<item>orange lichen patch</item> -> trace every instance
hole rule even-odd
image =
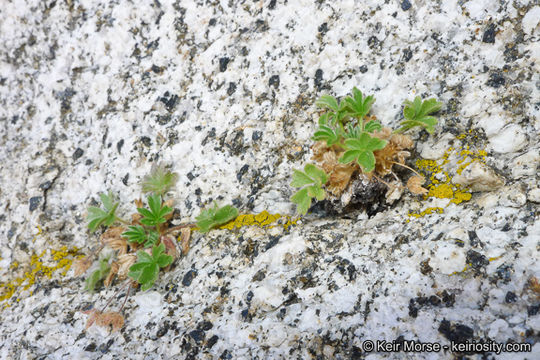
[[[39,254],[34,254],[31,256],[30,263],[26,265],[20,264],[15,261],[9,267],[15,269],[22,268],[26,270],[22,276],[19,276],[5,282],[0,282],[0,303],[2,308],[9,307],[8,300],[15,296],[15,301],[20,301],[23,295],[22,292],[27,290],[43,277],[52,278],[53,274],[57,272],[64,276],[71,267],[74,258],[80,257],[79,249],[75,247],[69,249],[64,245],[59,250],[52,249],[43,251]],[[39,231],[34,238],[42,234],[40,227]],[[31,290],[27,295],[32,295]]]
[[[421,159],[416,161],[416,166],[421,172],[425,173],[430,183],[427,187],[428,192],[424,195],[426,199],[430,198],[449,199],[447,206],[451,204],[459,204],[463,202],[468,201],[472,198],[472,194],[458,185],[452,183],[452,178],[448,171],[444,170],[443,166],[448,163],[450,155],[455,154],[459,157],[457,163],[460,165],[456,171],[457,174],[461,174],[464,169],[475,162],[485,162],[485,158],[488,153],[484,150],[471,150],[468,144],[457,150],[453,147],[448,148],[439,162],[432,160]],[[409,213],[409,216],[420,217],[433,212],[424,211],[419,213]],[[469,135],[463,134],[456,137],[462,141]]]
[[[294,219],[289,216],[283,216],[280,214],[271,214],[266,211],[264,211],[258,214],[241,214],[232,221],[218,228],[232,230],[236,228],[240,228],[244,226],[254,226],[268,228],[278,227],[282,227],[285,229],[293,225],[295,225],[298,219]]]

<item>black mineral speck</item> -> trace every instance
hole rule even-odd
[[[185,274],[182,280],[182,284],[187,287],[190,286],[193,280],[197,275],[197,270],[193,269],[191,269]]]
[[[121,150],[124,144],[124,139],[120,139],[122,140],[118,141],[116,145],[118,153],[121,154]]]
[[[276,4],[276,0],[270,0],[268,7],[268,8],[272,10],[273,9],[275,8]]]
[[[529,316],[533,316],[537,315],[540,309],[540,304],[536,305],[532,305],[527,307],[527,312]]]
[[[80,158],[84,153],[84,152],[81,148],[77,148],[74,152],[72,156],[73,160],[76,160]]]
[[[480,240],[477,234],[474,230],[470,230],[472,231],[468,231],[468,235],[471,246],[475,247],[479,245]]]
[[[213,335],[206,343],[206,347],[208,348],[212,348],[217,342],[219,339],[220,338],[216,335]]]
[[[509,290],[506,294],[505,298],[505,302],[508,303],[513,303],[517,301],[517,297],[515,293],[510,291]]]
[[[262,138],[262,132],[260,131],[254,131],[252,134],[252,140],[255,141],[256,141]]]
[[[98,348],[99,351],[103,353],[107,353],[109,350],[114,341],[114,339],[111,339],[105,343],[101,344]]]
[[[95,343],[91,343],[85,347],[83,351],[92,352],[96,351],[97,345]]]
[[[241,182],[243,176],[248,170],[250,165],[246,164],[241,167],[236,176],[238,181]]]
[[[50,188],[52,184],[51,181],[46,181],[38,186],[40,187],[39,188],[44,191],[49,189]]]
[[[279,75],[274,75],[270,77],[269,82],[269,86],[272,86],[277,89],[278,88],[279,88],[280,83],[280,79]]]
[[[253,276],[252,281],[253,282],[260,281],[264,279],[266,276],[266,271],[262,270],[260,270]]]
[[[219,68],[220,72],[222,72],[226,71],[228,63],[230,62],[230,58],[228,57],[223,57],[219,59]]]
[[[192,172],[188,172],[186,175],[190,182],[191,181],[195,178],[195,176]]]
[[[322,34],[320,35],[324,35],[328,30],[328,25],[326,22],[322,24],[318,27],[318,32]]]
[[[413,55],[412,51],[408,48],[404,49],[403,50],[403,59],[406,63],[407,62],[411,59]]]
[[[236,90],[236,84],[234,82],[230,82],[227,90],[227,93],[230,97]]]
[[[158,330],[156,333],[156,337],[161,337],[165,335],[168,332],[169,328],[169,323],[166,321]]]
[[[447,320],[443,320],[440,325],[438,329],[440,333],[444,335],[448,340],[458,343],[463,343],[471,339],[474,335],[473,329],[465,325],[459,324],[453,324]]]
[[[163,70],[162,68],[154,64],[153,64],[151,68],[152,72],[156,73],[157,74],[161,73]]]
[[[197,329],[190,332],[189,335],[197,344],[198,345],[200,345],[204,340],[205,334],[206,333],[202,330]]]
[[[126,186],[128,185],[129,173],[125,173],[127,174],[121,179],[123,180],[121,180],[124,185]]]
[[[473,250],[469,250],[466,255],[466,260],[467,264],[469,264],[475,269],[479,269],[489,264],[489,260],[483,255]]]
[[[167,90],[162,97],[161,96],[160,100],[165,106],[166,108],[170,113],[174,108],[179,98],[177,94],[170,94]]]
[[[433,268],[431,267],[429,263],[429,259],[426,259],[420,263],[420,270],[423,275],[426,275],[432,272]]]
[[[213,26],[215,25],[217,20],[215,18],[211,18],[209,21],[209,26]]]
[[[377,37],[375,36],[371,36],[368,40],[368,47],[372,49],[378,46],[379,45],[379,41]]]
[[[323,70],[321,69],[317,69],[315,73],[314,83],[317,90],[321,90],[323,83],[322,85],[323,77]]]
[[[36,210],[40,203],[42,199],[42,197],[40,196],[36,196],[29,199],[29,210],[32,211]]]
[[[232,359],[232,355],[229,350],[224,350],[220,356],[219,360],[228,360]]]
[[[267,243],[265,247],[265,250],[268,250],[274,246],[279,242],[280,236],[270,236],[270,242]]]
[[[368,71],[368,67],[365,65],[361,65],[359,69],[360,73],[366,73]]]
[[[146,136],[141,136],[139,140],[147,147],[150,147],[152,144],[152,142],[150,138]]]
[[[512,265],[507,265],[503,264],[497,268],[496,273],[495,271],[496,278],[500,280],[504,283],[508,283],[511,279],[511,275],[513,271],[513,269]]]
[[[406,11],[410,9],[412,5],[411,4],[409,0],[403,0],[401,4],[401,7],[403,11]]]
[[[482,42],[487,43],[495,43],[496,29],[496,28],[495,24],[489,24],[483,35]]]
[[[487,82],[486,83],[487,85],[495,88],[499,88],[500,86],[504,85],[506,80],[505,79],[500,73],[496,72],[492,73],[491,73],[489,78]]]

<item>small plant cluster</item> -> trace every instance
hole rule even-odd
[[[110,286],[115,279],[121,280],[128,279],[126,301],[131,289],[140,285],[142,291],[148,290],[155,284],[161,270],[167,270],[178,257],[188,253],[192,229],[204,233],[229,222],[238,216],[238,210],[230,205],[220,207],[216,204],[211,208],[202,211],[196,219],[197,223],[172,224],[173,210],[173,200],[163,200],[164,196],[176,182],[178,176],[161,166],[153,167],[152,173],[143,179],[142,190],[147,193],[146,204],[140,199],[134,200],[137,212],[132,214],[130,220],[119,218],[116,213],[119,203],[115,201],[112,194],[100,194],[102,207],[88,207],[88,227],[93,232],[102,227],[106,228],[101,237],[101,243],[98,249],[91,255],[78,260],[74,267],[76,276],[86,273],[98,257],[97,264],[87,277],[84,289],[93,292],[100,281],[106,286]],[[114,331],[122,325],[120,312],[103,312],[109,304],[110,300],[101,311],[95,310],[86,313],[91,314],[87,324],[87,328],[94,323],[112,325]],[[177,250],[176,239],[177,235],[182,250]],[[102,251],[105,247],[110,251]]]
[[[391,196],[394,192],[403,188],[402,182],[392,170],[393,164],[403,167],[417,173],[407,181],[407,187],[412,194],[424,194],[428,191],[421,186],[426,179],[404,163],[410,155],[409,151],[414,145],[413,139],[403,133],[416,127],[423,128],[432,134],[438,120],[431,115],[439,110],[442,104],[435,99],[422,100],[418,95],[413,101],[406,101],[403,112],[404,118],[400,127],[394,130],[381,124],[376,117],[370,114],[371,107],[375,101],[372,95],[366,96],[355,87],[350,95],[339,101],[334,96],[324,95],[315,103],[325,111],[319,116],[318,126],[312,138],[316,142],[312,147],[317,165],[307,164],[303,171],[294,169],[291,187],[302,188],[291,197],[291,201],[297,204],[297,213],[305,215],[310,207],[313,199],[320,201],[326,199],[328,195],[339,197],[358,176],[379,181],[388,186],[387,198]],[[393,177],[391,184],[382,179],[389,175]]]

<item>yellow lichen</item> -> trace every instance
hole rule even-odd
[[[291,225],[295,225],[298,219],[294,219],[289,216],[283,216],[280,214],[271,214],[266,211],[264,211],[258,214],[241,214],[232,221],[226,224],[221,226],[220,229],[227,229],[229,230],[238,229],[245,226],[255,226],[267,228],[271,228],[275,227],[280,226],[286,229]],[[276,224],[280,219],[285,220]]]
[[[475,162],[484,162],[488,153],[484,150],[471,150],[468,144],[457,150],[453,147],[447,149],[439,162],[433,160],[421,159],[416,161],[416,166],[422,173],[426,174],[426,178],[429,179],[429,184],[425,187],[429,190],[424,199],[432,198],[445,199],[449,199],[447,206],[451,204],[459,204],[466,201],[469,201],[472,197],[471,193],[457,185],[453,184],[451,175],[443,169],[443,165],[448,164],[450,155],[457,151],[458,161],[460,165],[456,171],[457,174],[461,174],[463,170]],[[409,213],[409,216],[418,218],[428,214],[434,213],[433,208],[429,208],[419,213]],[[469,134],[461,134],[456,138],[462,140],[470,136],[477,140],[477,135],[469,135],[473,132],[470,129]],[[443,211],[437,211],[439,214]]]
[[[13,261],[9,268],[15,270],[22,267],[26,269],[22,276],[18,276],[6,282],[0,282],[0,302],[4,302],[1,308],[10,307],[8,300],[12,298],[18,293],[14,300],[18,302],[21,300],[22,292],[28,289],[38,281],[40,277],[45,277],[50,279],[55,272],[61,271],[60,275],[65,275],[71,266],[73,259],[79,255],[79,249],[75,247],[70,249],[63,245],[59,250],[45,250],[38,254],[33,254],[28,265],[20,265],[17,261]],[[38,226],[38,233],[34,236],[33,241],[42,233],[41,227]],[[46,264],[53,263],[52,267]],[[32,291],[27,294],[32,296]]]

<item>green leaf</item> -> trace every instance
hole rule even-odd
[[[97,207],[89,207],[87,219],[89,223],[88,226],[91,231],[95,231],[101,225],[109,226],[113,224],[116,219],[115,212],[119,204],[114,202],[113,199],[112,194],[109,193],[108,195],[104,194],[100,194],[100,198],[104,206],[105,210]]]
[[[311,198],[308,194],[308,190],[305,188],[301,190],[300,190],[291,197],[292,202],[297,204],[297,210],[299,214],[305,215],[311,205]]]
[[[328,181],[327,176],[324,170],[320,169],[314,165],[312,164],[306,164],[304,168],[305,173],[312,179],[314,180],[319,187]]]
[[[325,199],[325,192],[322,188],[315,186],[309,186],[308,188],[307,186],[308,195],[313,198],[315,198],[320,201]]]
[[[94,292],[96,286],[99,281],[105,278],[108,274],[111,268],[108,262],[110,258],[103,258],[99,260],[99,268],[91,273],[86,280],[84,289],[90,292]]]
[[[429,115],[440,110],[443,104],[433,98],[422,101],[418,95],[412,102],[408,100],[404,102],[405,106],[403,112],[405,120],[401,122],[401,128],[397,129],[396,132],[403,132],[417,126],[425,128],[430,133],[434,133],[434,127],[437,123],[437,119],[434,117]]]
[[[315,105],[319,107],[326,108],[327,108],[336,112],[339,110],[339,106],[337,101],[335,97],[328,95],[322,95],[315,103]]]
[[[150,195],[147,199],[148,206],[150,210],[143,208],[137,208],[137,211],[144,217],[141,219],[141,223],[148,226],[156,226],[162,223],[166,222],[165,216],[171,212],[172,212],[172,209],[162,204],[162,200],[160,195]]]
[[[294,170],[293,175],[293,181],[291,182],[291,186],[296,187],[309,186],[296,192],[291,198],[291,201],[297,204],[297,209],[298,213],[305,215],[311,205],[311,198],[315,198],[322,201],[325,197],[325,191],[321,188],[328,180],[327,174],[321,169],[312,164],[307,164],[304,168],[304,172],[298,170]]]
[[[374,97],[370,95],[371,96],[364,97],[361,91],[354,87],[352,93],[353,96],[345,98],[344,101],[350,113],[350,115],[355,117],[359,119],[363,119],[369,112],[372,105],[375,101]]]
[[[213,206],[215,207],[203,210],[200,215],[196,217],[198,227],[200,232],[204,233],[208,231],[213,228],[226,223],[234,219],[238,216],[238,211],[234,206],[228,205],[219,208],[215,202]]]
[[[369,173],[374,169],[375,163],[375,159],[373,151],[382,149],[387,145],[387,141],[378,138],[372,137],[366,132],[363,132],[358,139],[345,139],[345,145],[347,150],[339,160],[340,163],[349,163],[355,159],[362,168],[365,173]]]
[[[178,175],[168,170],[162,165],[158,165],[153,167],[149,175],[145,176],[141,184],[143,192],[147,193],[151,192],[157,195],[162,195],[164,194],[173,187],[178,179]]]
[[[376,120],[371,120],[364,125],[364,130],[369,133],[383,129],[382,128],[382,126],[380,122]]]
[[[138,225],[136,226],[129,226],[128,228],[129,230],[123,233],[122,232],[122,236],[127,238],[129,242],[133,243],[134,242],[140,244],[144,244],[145,248],[149,247],[155,244],[159,238],[159,233],[153,230],[146,231],[144,227]]]
[[[165,250],[164,244],[160,244],[159,246],[152,246],[152,256],[146,252],[141,250],[137,252],[138,261],[129,268],[128,276],[141,284],[141,290],[145,291],[151,288],[157,279],[159,273],[159,269],[167,266],[171,264],[173,260],[173,257],[168,255],[163,254]]]
[[[298,170],[293,170],[293,179],[290,185],[294,187],[300,187],[313,183],[313,179],[303,172]]]
[[[339,142],[340,138],[339,132],[326,125],[320,125],[318,130],[316,131],[315,132],[313,137],[311,138],[315,141],[326,141],[327,145],[329,147],[338,142]]]

